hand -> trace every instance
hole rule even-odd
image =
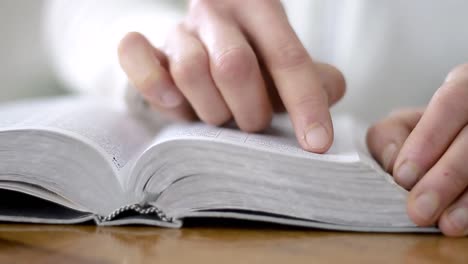
[[[408,200],[408,212],[411,219],[420,226],[428,226],[436,223],[444,234],[450,236],[468,236],[468,89],[468,63],[454,69],[447,77],[446,81],[435,94],[426,109],[409,109],[395,112],[387,118],[373,126],[368,132],[367,141],[370,151],[386,170],[394,175],[396,182],[411,191]]]
[[[291,27],[280,1],[276,0],[255,0],[249,1],[227,0],[192,0],[186,20],[176,28],[169,37],[164,49],[153,48],[145,37],[137,33],[130,33],[120,42],[119,55],[121,65],[131,82],[154,108],[168,115],[180,118],[189,119],[196,117],[209,124],[220,125],[234,118],[240,129],[249,132],[261,131],[269,125],[274,111],[287,110],[291,117],[298,141],[305,150],[321,153],[327,151],[333,142],[333,129],[328,107],[344,96],[345,82],[341,73],[330,65],[314,62],[310,57]]]

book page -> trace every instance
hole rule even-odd
[[[119,174],[125,174],[130,168],[134,159],[138,156],[155,136],[155,132],[152,132],[131,116],[125,110],[109,106],[113,104],[103,98],[68,97],[64,98],[25,101],[0,106],[0,132],[5,131],[23,129],[34,129],[57,130],[83,139],[94,145],[107,155],[107,159],[112,163],[115,171]]]
[[[220,142],[244,146],[244,147],[260,149],[273,152],[279,152],[288,155],[298,156],[327,161],[344,162],[355,162],[359,160],[358,149],[355,144],[353,132],[353,119],[347,116],[341,116],[334,119],[335,140],[329,151],[325,154],[317,154],[305,151],[300,146],[296,138],[290,121],[287,115],[279,115],[274,117],[271,127],[262,133],[245,133],[233,126],[221,127],[216,127],[200,123],[189,123],[172,125],[162,130],[153,143],[154,145],[173,140],[203,140],[208,142]]]

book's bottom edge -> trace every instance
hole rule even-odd
[[[332,231],[355,232],[390,233],[440,233],[439,229],[435,227],[399,226],[357,226],[343,225],[314,221],[267,216],[263,215],[243,214],[227,212],[198,212],[186,215],[183,219],[175,219],[170,222],[160,220],[148,215],[138,215],[117,219],[110,221],[101,221],[100,217],[91,214],[76,218],[70,219],[62,219],[26,217],[6,216],[0,216],[0,222],[12,223],[41,224],[69,225],[78,224],[93,223],[99,226],[114,226],[141,225],[171,228],[182,228],[184,220],[205,218],[216,219],[231,219],[245,221],[252,221],[260,223],[269,223],[281,225],[287,227],[309,228]]]
[[[388,233],[440,233],[440,230],[436,227],[401,226],[357,226],[336,224],[323,222],[281,217],[263,215],[247,214],[231,212],[195,212],[185,216],[184,219],[208,218],[231,219],[253,221],[261,223],[269,223],[302,228],[311,228],[332,231],[355,232]]]
[[[171,222],[163,221],[157,219],[150,216],[140,215],[118,219],[110,221],[101,221],[101,217],[91,214],[89,214],[82,217],[73,218],[69,219],[51,218],[28,217],[16,216],[0,216],[0,222],[9,223],[39,224],[56,225],[67,225],[84,224],[88,223],[97,225],[98,226],[113,226],[136,225],[156,226],[161,227],[174,228],[178,228],[182,227],[182,221],[176,220]]]

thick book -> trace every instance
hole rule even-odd
[[[438,232],[436,227],[417,227],[407,216],[405,203],[408,193],[394,182],[391,176],[384,172],[368,153],[364,140],[365,127],[347,116],[334,118],[335,140],[331,149],[325,154],[316,154],[304,151],[299,147],[287,116],[276,116],[268,130],[257,134],[244,133],[232,126],[216,127],[200,123],[143,122],[131,114],[123,107],[114,106],[102,99],[81,97],[62,98],[16,102],[0,105],[0,221],[60,224],[73,224],[93,221],[98,225],[115,225],[138,224],[177,228],[183,226],[185,220],[192,218],[226,218],[269,222],[286,225],[336,230],[390,232]]]

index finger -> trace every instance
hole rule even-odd
[[[298,141],[305,150],[322,153],[329,149],[333,140],[333,127],[329,110],[328,97],[318,72],[313,61],[290,25],[280,1],[250,1],[243,4],[241,10],[237,10],[236,14],[238,21],[250,39],[265,66],[271,75],[281,98],[292,120]]]

